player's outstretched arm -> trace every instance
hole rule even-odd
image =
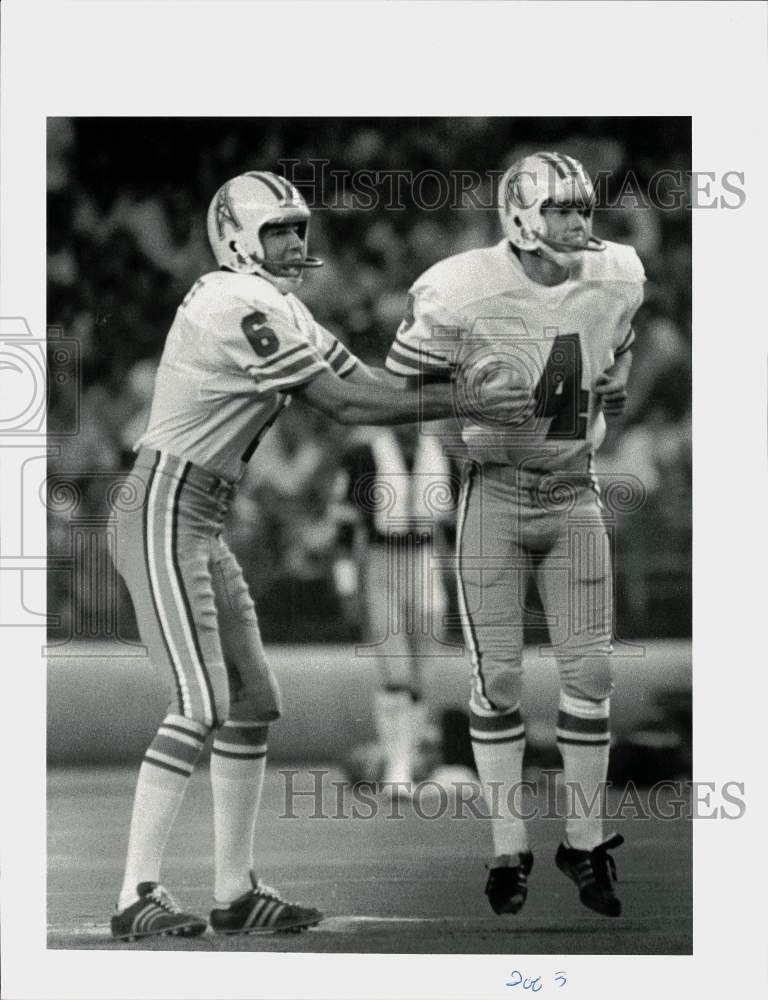
[[[394,387],[400,390],[407,388],[415,388],[422,382],[434,382],[441,381],[447,383],[451,381],[451,372],[446,372],[445,376],[439,379],[429,379],[425,380],[417,376],[408,377],[395,374],[383,367],[373,366],[368,365],[356,358],[357,364],[353,371],[349,374],[342,376],[347,383],[368,386],[373,382],[388,386]]]
[[[331,372],[323,372],[308,383],[293,389],[292,393],[330,417],[344,424],[388,425],[446,418],[454,414],[453,386],[449,382],[429,385],[421,385],[416,388],[403,388],[385,383],[374,376],[341,379]],[[505,401],[499,397],[498,406],[505,410]]]

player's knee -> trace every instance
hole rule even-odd
[[[243,700],[232,704],[227,717],[219,720],[219,727],[225,722],[229,724],[244,723],[256,723],[266,726],[282,717],[279,705],[270,704],[266,705],[262,702]]]
[[[614,689],[613,671],[610,654],[576,657],[560,661],[561,687],[566,694],[576,698],[601,701],[611,696]]]
[[[243,658],[237,661],[228,657],[226,661],[229,699],[228,712],[219,721],[234,719],[265,724],[277,720],[281,715],[281,696],[276,680],[267,663],[260,658]]]
[[[213,746],[214,752],[222,753],[237,753],[246,754],[250,751],[259,750],[259,756],[263,756],[266,751],[269,737],[269,723],[258,720],[244,719],[239,715],[226,721],[218,728],[214,737]]]
[[[502,713],[510,710],[519,704],[522,692],[522,668],[509,667],[504,670],[494,671],[483,679],[482,689],[478,688],[478,693],[496,710]]]
[[[244,722],[267,724],[275,721],[281,717],[281,698],[276,685],[262,685],[256,690],[243,690],[233,695],[229,704],[227,715],[221,716],[220,723],[229,720],[236,720]]]

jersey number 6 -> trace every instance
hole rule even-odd
[[[547,439],[562,439],[581,440],[586,437],[589,397],[589,392],[582,388],[583,366],[579,333],[570,333],[556,336],[543,373],[535,392],[536,416],[552,419],[547,435]]]
[[[272,328],[267,325],[268,317],[262,312],[257,310],[244,317],[241,321],[241,328],[253,350],[260,358],[268,357],[275,353],[279,347],[278,337]]]

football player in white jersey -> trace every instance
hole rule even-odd
[[[166,840],[206,738],[213,733],[211,761],[215,844],[215,900],[209,922],[216,933],[229,934],[302,930],[322,919],[318,910],[285,901],[255,876],[251,839],[263,784],[268,726],[280,716],[279,694],[262,648],[254,606],[241,570],[221,534],[223,519],[236,484],[260,439],[294,394],[344,423],[385,424],[446,417],[452,410],[452,386],[395,388],[352,356],[293,295],[305,270],[322,264],[308,255],[309,210],[299,192],[282,178],[266,172],[250,172],[225,183],[213,199],[208,214],[208,238],[220,269],[200,278],[179,305],[158,369],[148,427],[137,443],[135,465],[114,505],[114,559],[132,595],[142,641],[170,690],[169,710],[142,762],[133,807],[124,880],[111,926],[114,938],[129,939],[168,933],[192,937],[205,931],[208,922],[181,909],[160,883],[160,866]],[[501,388],[493,411],[502,419],[515,411],[515,394]]]
[[[521,781],[525,731],[520,705],[525,593],[530,576],[535,579],[544,607],[561,681],[557,736],[567,788],[576,789],[556,864],[578,886],[581,903],[601,914],[618,917],[621,907],[614,888],[615,866],[609,850],[623,842],[618,835],[605,841],[601,817],[609,749],[609,708],[611,692],[612,572],[599,488],[592,470],[592,456],[605,436],[606,417],[624,411],[633,340],[632,319],[642,300],[644,269],[633,248],[597,239],[592,233],[594,190],[584,167],[568,155],[538,152],[513,164],[501,180],[498,204],[504,239],[495,246],[469,251],[442,261],[423,274],[412,286],[408,314],[397,332],[385,365],[394,375],[457,379],[462,391],[462,436],[468,455],[457,525],[458,595],[465,637],[473,665],[470,729],[477,768],[492,809],[494,852],[485,889],[495,913],[517,913],[524,903],[533,859],[517,800],[507,801]],[[506,384],[528,393],[512,425],[483,414],[483,391]]]

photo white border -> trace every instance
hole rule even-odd
[[[515,954],[512,924],[509,956],[423,956],[47,951],[45,945],[45,676],[39,653],[45,637],[40,629],[0,629],[3,719],[2,925],[3,995],[13,1000],[112,998],[425,998],[467,1000],[510,995],[503,983],[515,964],[545,977],[564,967],[570,979],[562,996],[594,1000],[701,993],[755,998],[766,987],[765,761],[765,652],[761,643],[766,614],[766,354],[763,313],[766,203],[766,7],[758,3],[380,3],[127,2],[7,0],[2,4],[0,187],[0,316],[24,315],[36,335],[45,332],[45,116],[348,116],[479,115],[555,117],[575,115],[693,115],[693,169],[744,172],[747,203],[739,210],[694,211],[694,779],[746,782],[747,813],[740,821],[696,821],[694,957],[531,957]],[[1,483],[2,517],[15,484]],[[44,510],[34,530],[45,550]]]

